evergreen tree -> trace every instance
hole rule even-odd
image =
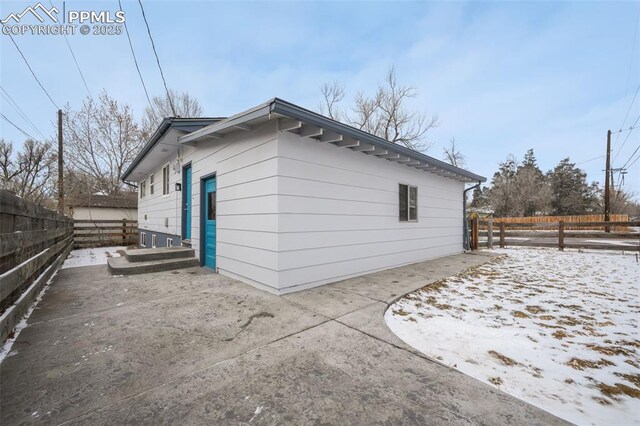
[[[500,163],[498,172],[495,173],[492,179],[492,184],[491,188],[488,192],[489,203],[493,208],[495,216],[499,217],[512,216],[517,215],[515,178],[517,171],[517,165],[514,157],[510,154],[504,163]]]
[[[529,149],[525,155],[522,163],[517,170],[514,184],[516,188],[516,207],[520,216],[533,216],[537,214],[545,213],[551,201],[551,191],[543,173],[538,166],[533,149]]]
[[[598,204],[598,188],[596,183],[588,184],[586,180],[586,174],[573,163],[571,163],[569,158],[565,158],[558,163],[554,170],[547,173],[547,178],[549,181],[552,194],[551,201],[552,214],[557,215],[573,215],[588,214],[596,211]]]

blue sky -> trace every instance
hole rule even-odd
[[[569,157],[587,172],[589,180],[603,181],[604,158],[586,162],[605,153],[606,129],[619,130],[640,81],[640,33],[634,38],[640,3],[626,2],[228,2],[148,1],[143,2],[169,87],[198,97],[207,116],[230,115],[276,96],[313,109],[321,102],[319,87],[323,82],[336,80],[345,85],[350,96],[359,91],[372,93],[388,67],[395,64],[400,82],[414,85],[419,93],[412,106],[439,115],[442,124],[428,136],[434,146],[426,153],[441,159],[443,147],[454,136],[459,148],[468,158],[468,168],[489,178],[509,153],[521,158],[528,148],[534,148],[542,169],[549,170],[562,158]],[[119,100],[130,104],[139,116],[147,104],[125,36],[83,36],[79,34],[68,37],[94,97],[102,88]],[[56,103],[78,107],[87,94],[62,36],[13,36]],[[32,78],[7,35],[0,36],[1,84],[45,135],[54,134],[55,109]],[[161,95],[164,91],[137,1],[123,1],[127,22],[145,81],[152,95]],[[634,130],[622,146],[627,133],[614,137],[614,167],[621,166],[640,144],[640,129]],[[117,2],[67,1],[67,9],[116,10]],[[1,112],[29,133],[36,133],[4,99],[0,99]],[[640,192],[640,160],[630,168],[625,180],[627,190]],[[19,145],[25,137],[2,120],[1,135]],[[2,1],[0,8],[2,18],[33,3]],[[640,93],[628,116],[626,128],[640,115]]]

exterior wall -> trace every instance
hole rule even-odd
[[[200,259],[200,215],[202,179],[213,174],[217,176],[217,269],[221,273],[275,293],[286,293],[372,272],[462,252],[462,199],[463,183],[354,151],[276,130],[276,122],[270,122],[249,132],[238,131],[218,140],[199,142],[197,146],[182,148],[178,156],[170,159],[170,193],[162,196],[162,164],[156,170],[154,195],[149,195],[148,183],[146,197],[139,200],[138,218],[140,231],[147,232],[147,246],[151,245],[151,234],[158,234],[157,247],[166,245],[161,238],[176,237],[180,242],[181,228],[182,192],[175,192],[175,182],[182,182],[182,166],[192,163],[192,220],[191,243]],[[398,187],[400,183],[418,187],[418,222],[400,222],[398,218]],[[178,134],[170,132],[164,138],[177,138]],[[174,165],[179,159],[180,168],[177,172]]]
[[[112,208],[98,207],[75,207],[73,210],[73,218],[77,220],[120,220],[125,219],[130,220],[134,220],[138,218],[137,213],[137,209]]]
[[[236,132],[221,139],[199,142],[195,147],[185,146],[179,155],[181,166],[191,163],[192,171],[192,220],[191,243],[196,252],[196,256],[200,258],[200,235],[201,179],[215,173],[217,181],[217,268],[220,273],[251,283],[259,287],[273,291],[277,282],[277,218],[275,214],[277,186],[277,135],[275,122],[270,122],[249,132]],[[147,195],[139,201],[138,217],[140,231],[181,236],[182,192],[175,191],[175,182],[182,182],[182,166],[177,173],[173,167],[177,158],[171,158],[169,194],[162,196],[162,168],[166,163],[159,165],[155,172],[155,190],[153,195],[149,195],[149,187],[147,182]],[[177,133],[171,131],[162,139],[170,143],[176,143]],[[149,246],[150,238],[148,233],[147,240]]]
[[[156,237],[156,248],[164,247],[168,247],[167,243],[170,238],[172,241],[170,246],[181,246],[181,238],[179,235],[169,234],[159,232],[146,229],[138,228],[138,243],[139,247],[144,248],[153,248],[153,243],[152,238],[154,234]],[[145,244],[142,244],[143,232],[146,239]]]
[[[280,214],[278,233],[278,286],[281,293],[293,291],[393,267],[462,252],[462,211],[463,183],[361,153],[308,139],[283,131],[279,134],[278,191],[278,210]],[[401,183],[418,187],[418,222],[399,222],[398,185]]]

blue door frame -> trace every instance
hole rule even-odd
[[[201,266],[206,266],[216,271],[216,213],[216,194],[217,185],[215,175],[211,176],[206,176],[201,179],[201,242],[200,246],[201,252],[200,260]]]
[[[191,163],[183,167],[183,177],[182,181],[183,185],[182,194],[182,236],[183,240],[191,240],[191,229],[192,213],[191,209],[192,201],[192,172]]]

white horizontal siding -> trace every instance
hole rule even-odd
[[[282,292],[292,291],[367,273],[428,259],[444,256],[462,251],[462,183],[372,156],[288,133],[282,131],[279,135],[278,189],[278,215],[266,211],[257,215],[260,222],[277,227],[279,286]],[[400,222],[398,216],[398,187],[400,183],[418,186],[418,222]]]

